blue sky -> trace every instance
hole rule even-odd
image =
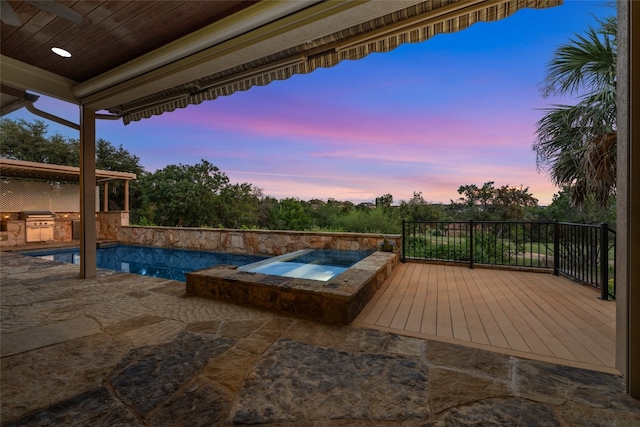
[[[311,198],[349,200],[354,202],[373,201],[378,195],[392,194],[395,202],[409,199],[416,190],[429,202],[447,202],[458,197],[459,186],[495,181],[495,185],[526,186],[542,205],[548,204],[558,189],[550,184],[547,173],[537,171],[532,144],[535,139],[535,124],[551,104],[571,101],[541,97],[540,86],[555,48],[595,24],[597,19],[615,14],[615,9],[603,0],[566,0],[563,6],[540,10],[526,9],[495,23],[479,23],[461,32],[439,35],[423,43],[404,45],[389,53],[371,55],[359,61],[344,61],[336,66],[283,80],[125,126],[119,121],[98,121],[97,135],[136,154],[147,171],[158,170],[170,164],[195,164],[204,158],[221,169],[233,183],[248,182],[275,198],[296,197],[307,201]],[[78,107],[42,97],[37,107],[78,122]],[[78,133],[50,122],[49,130],[77,139]],[[32,120],[37,118],[21,110],[6,117]]]

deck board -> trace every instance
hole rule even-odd
[[[517,289],[509,289],[508,287],[501,289],[511,308],[510,309],[516,319],[518,331],[523,335],[527,337],[527,342],[532,352],[538,354],[548,356],[556,356],[552,348],[556,348],[561,347],[567,354],[571,354],[562,344],[535,315],[535,313],[527,307],[534,302],[530,299],[521,299]]]
[[[408,286],[404,290],[402,299],[398,305],[390,325],[390,328],[405,329],[408,317],[412,306],[415,299],[419,281],[420,272],[420,268],[414,268],[411,272],[410,276],[405,278]]]
[[[533,289],[520,285],[524,294],[529,296],[532,301],[537,301],[537,307],[545,312],[541,316],[548,316],[550,326],[556,330],[556,334],[571,346],[572,353],[579,352],[584,354],[578,358],[588,359],[593,361],[594,352],[589,349],[599,351],[597,342],[587,348],[581,343],[589,343],[590,339],[584,334],[580,325],[586,323],[571,315],[571,310],[577,306],[569,299],[562,297],[563,301],[559,301],[557,291],[548,289],[542,292],[534,293]]]
[[[465,278],[463,270],[458,270],[454,272],[456,276],[456,280],[459,284],[459,291],[469,330],[469,341],[471,341],[489,345],[490,343],[477,307],[474,302],[474,298],[478,299],[477,295],[471,294],[474,290]]]
[[[391,287],[387,290],[389,297],[386,306],[380,315],[377,322],[382,325],[388,327],[390,326],[401,303],[405,293],[412,273],[414,272],[415,266],[409,266],[402,275],[402,279],[396,285]]]
[[[467,341],[471,341],[470,330],[467,318],[467,315],[464,309],[464,305],[460,288],[465,286],[465,283],[457,278],[454,270],[449,277],[449,296],[453,331],[453,335],[455,339]]]
[[[449,338],[453,338],[453,329],[451,317],[451,312],[449,298],[449,279],[446,274],[446,269],[436,283],[437,292],[436,325],[437,335]]]
[[[416,279],[416,290],[415,297],[412,303],[405,326],[405,330],[415,332],[420,332],[427,297],[428,287],[426,286],[421,286],[419,284],[429,280],[428,278],[429,270],[421,269],[417,269],[418,273],[415,277]]]
[[[565,341],[561,337],[563,330],[553,323],[553,319],[548,316],[545,311],[540,308],[535,293],[533,298],[520,288],[518,283],[512,280],[510,282],[513,286],[506,286],[503,280],[504,274],[492,275],[492,280],[506,288],[504,292],[509,292],[512,298],[508,301],[517,301],[520,305],[522,311],[518,311],[519,315],[524,317],[535,326],[534,335],[526,335],[527,340],[532,343],[532,347],[535,347],[536,338],[542,335],[542,339],[548,346],[554,357],[562,358],[568,360],[577,360],[570,348],[565,345]],[[540,354],[548,354],[544,349]]]
[[[360,325],[418,337],[437,339],[545,361],[602,370],[615,370],[615,301],[599,301],[599,292],[593,288],[575,283],[566,278],[542,273],[478,268],[472,269],[460,266],[410,262],[398,266],[354,322]]]
[[[428,335],[436,335],[437,333],[436,329],[437,323],[437,303],[438,289],[437,284],[440,279],[441,281],[439,269],[431,269],[426,277],[428,281],[426,282],[427,294],[420,329],[420,333]],[[425,287],[425,281],[421,284]]]
[[[508,343],[492,311],[490,302],[481,291],[481,288],[486,286],[478,275],[469,275],[468,278],[470,281],[473,291],[473,300],[481,318],[483,326],[488,337],[491,346],[503,348],[508,348]]]
[[[401,280],[396,276],[404,274],[405,270],[403,269],[396,268],[379,289],[369,303],[360,313],[359,318],[363,318],[363,321],[375,324],[388,303],[388,298],[393,292],[393,287],[390,291],[389,288],[397,283]]]
[[[509,306],[508,301],[499,288],[495,286],[499,283],[494,280],[490,270],[481,273],[489,273],[488,276],[483,277],[485,286],[492,297],[490,300],[493,303],[491,308],[495,318],[508,343],[508,348],[519,351],[530,352],[530,349],[522,335],[517,329],[508,311]]]

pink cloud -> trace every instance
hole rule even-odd
[[[258,116],[240,116],[232,112],[224,112],[215,115],[217,119],[215,124],[204,124],[220,131],[241,133],[248,138],[297,140],[304,144],[322,143],[323,151],[317,154],[323,157],[331,156],[328,146],[338,146],[342,151],[340,155],[359,156],[363,146],[370,147],[379,145],[388,146],[394,150],[415,150],[417,146],[421,149],[444,144],[448,147],[462,147],[479,142],[484,146],[512,146],[514,138],[525,137],[528,145],[532,139],[529,135],[534,131],[531,126],[521,128],[514,124],[499,126],[494,125],[489,122],[468,124],[445,116],[422,116],[380,117],[359,111],[347,111],[333,112],[338,119],[333,120],[314,114],[309,114],[309,119],[302,121],[293,116],[282,114],[269,114]],[[201,119],[192,114],[189,120],[202,123]]]

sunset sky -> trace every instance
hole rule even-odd
[[[539,90],[554,49],[602,18],[616,13],[605,0],[566,0],[563,6],[540,10],[526,9],[496,23],[479,23],[461,32],[439,35],[421,44],[406,44],[389,53],[371,55],[360,61],[344,61],[335,67],[292,78],[124,126],[122,122],[98,121],[97,136],[123,147],[140,158],[143,166],[150,172],[172,164],[195,164],[204,158],[221,169],[233,183],[248,182],[277,199],[288,197],[348,200],[356,203],[372,201],[378,196],[392,193],[395,203],[411,198],[414,191],[420,192],[428,202],[448,202],[459,197],[456,190],[463,185],[495,181],[495,185],[525,186],[544,206],[558,190],[550,184],[547,173],[537,171],[535,155],[531,147],[535,137],[535,125],[549,105],[570,100],[544,99]],[[42,97],[35,106],[77,122],[78,107]],[[50,122],[49,130],[77,139],[78,133]],[[32,120],[37,118],[24,110],[5,117]]]

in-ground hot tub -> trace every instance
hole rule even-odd
[[[374,250],[332,250],[304,249],[238,267],[238,270],[262,274],[326,281],[342,273],[355,264],[375,252]]]
[[[187,273],[186,286],[188,295],[208,298],[267,309],[330,324],[347,324],[354,320],[399,262],[399,252],[394,253],[378,251],[335,274],[331,275],[329,270],[311,267],[319,264],[295,262],[297,257],[307,255],[309,251],[299,251],[266,261],[240,267],[220,266]],[[298,274],[306,270],[312,272],[311,277],[329,277],[325,280],[314,280]],[[288,275],[265,274],[276,270],[287,270]],[[293,260],[293,267],[282,265]]]

